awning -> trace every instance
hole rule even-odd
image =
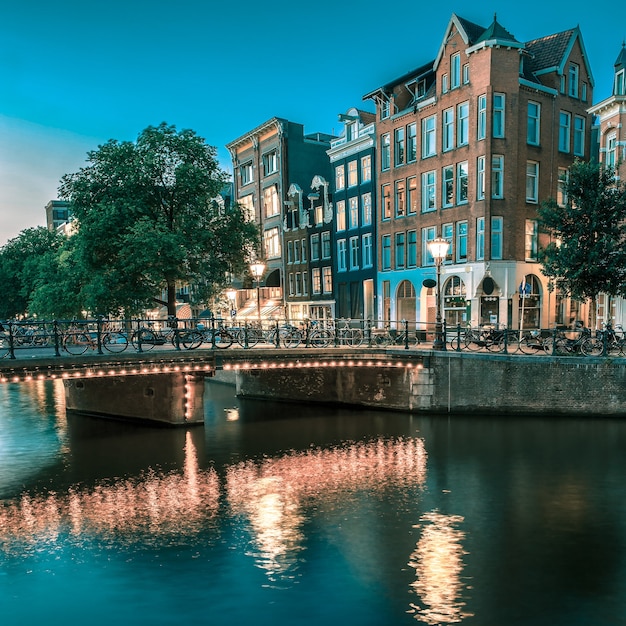
[[[189,304],[185,303],[177,306],[176,313],[176,317],[179,319],[191,319],[192,315],[191,308]]]

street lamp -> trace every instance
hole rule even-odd
[[[449,242],[441,237],[428,242],[428,248],[434,260],[437,270],[436,293],[436,310],[435,339],[433,346],[433,350],[445,350],[445,342],[443,336],[443,328],[441,310],[441,287],[440,282],[441,266],[447,255],[449,247]]]
[[[261,324],[261,316],[260,293],[260,280],[265,270],[265,264],[261,261],[256,261],[250,265],[250,269],[252,274],[255,278],[257,283],[257,308],[259,327]]]

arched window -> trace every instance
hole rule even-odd
[[[457,276],[451,276],[445,283],[443,287],[443,306],[446,323],[449,327],[456,327],[458,324],[465,325],[468,319],[467,312],[466,290],[465,283]]]
[[[396,321],[407,320],[410,322],[416,322],[416,293],[413,284],[407,280],[403,280],[398,286],[396,292]]]
[[[540,317],[541,307],[541,286],[540,282],[536,276],[530,274],[525,276],[519,286],[519,318],[521,322],[521,328],[526,329],[537,329],[541,328],[541,321]]]

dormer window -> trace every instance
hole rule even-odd
[[[353,122],[346,125],[346,141],[351,141],[355,139],[358,135],[357,124],[356,122]]]
[[[381,110],[380,115],[381,119],[385,119],[389,118],[390,114],[390,104],[389,100],[385,98],[385,99],[382,100],[381,105]]]
[[[421,98],[425,96],[426,92],[426,82],[425,80],[421,80],[417,83],[417,87],[416,94],[417,98]]]
[[[569,79],[569,96],[576,98],[578,98],[579,94],[579,66],[573,62],[569,67],[569,73],[568,71]]]
[[[617,72],[615,76],[614,95],[617,95],[621,96],[626,95],[626,70],[622,70]]]

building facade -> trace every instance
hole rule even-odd
[[[375,166],[376,133],[375,114],[353,108],[338,117],[343,124],[343,130],[338,139],[332,142],[328,153],[333,171],[331,181],[335,215],[331,244],[333,252],[333,286],[335,301],[335,317],[363,320],[373,320],[377,317],[376,298],[376,171]]]
[[[251,220],[258,224],[261,246],[257,253],[257,259],[265,263],[263,286],[260,290],[249,289],[238,302],[240,318],[254,317],[254,311],[258,311],[263,319],[287,316],[289,299],[287,275],[287,256],[285,252],[298,238],[300,246],[302,237],[299,232],[299,223],[293,221],[292,200],[288,194],[291,189],[308,189],[315,175],[329,176],[329,166],[326,151],[330,146],[331,136],[321,133],[305,134],[303,125],[280,118],[273,118],[227,145],[233,163],[235,200],[243,206]],[[308,295],[309,281],[300,284],[300,290],[306,288]],[[303,272],[308,275],[308,269],[299,256]],[[256,296],[261,297],[261,302],[257,304]]]
[[[363,96],[375,102],[377,111],[378,317],[390,321],[403,319],[431,324],[435,321],[436,293],[431,284],[436,276],[435,263],[427,244],[440,236],[449,242],[449,253],[441,269],[442,308],[447,325],[507,324],[515,328],[545,328],[557,322],[557,310],[569,318],[569,303],[556,306],[556,295],[551,293],[538,261],[540,241],[536,209],[542,200],[559,195],[559,179],[575,158],[589,159],[592,118],[587,110],[592,100],[593,79],[579,28],[521,43],[495,20],[487,29],[453,14],[433,60]]]

